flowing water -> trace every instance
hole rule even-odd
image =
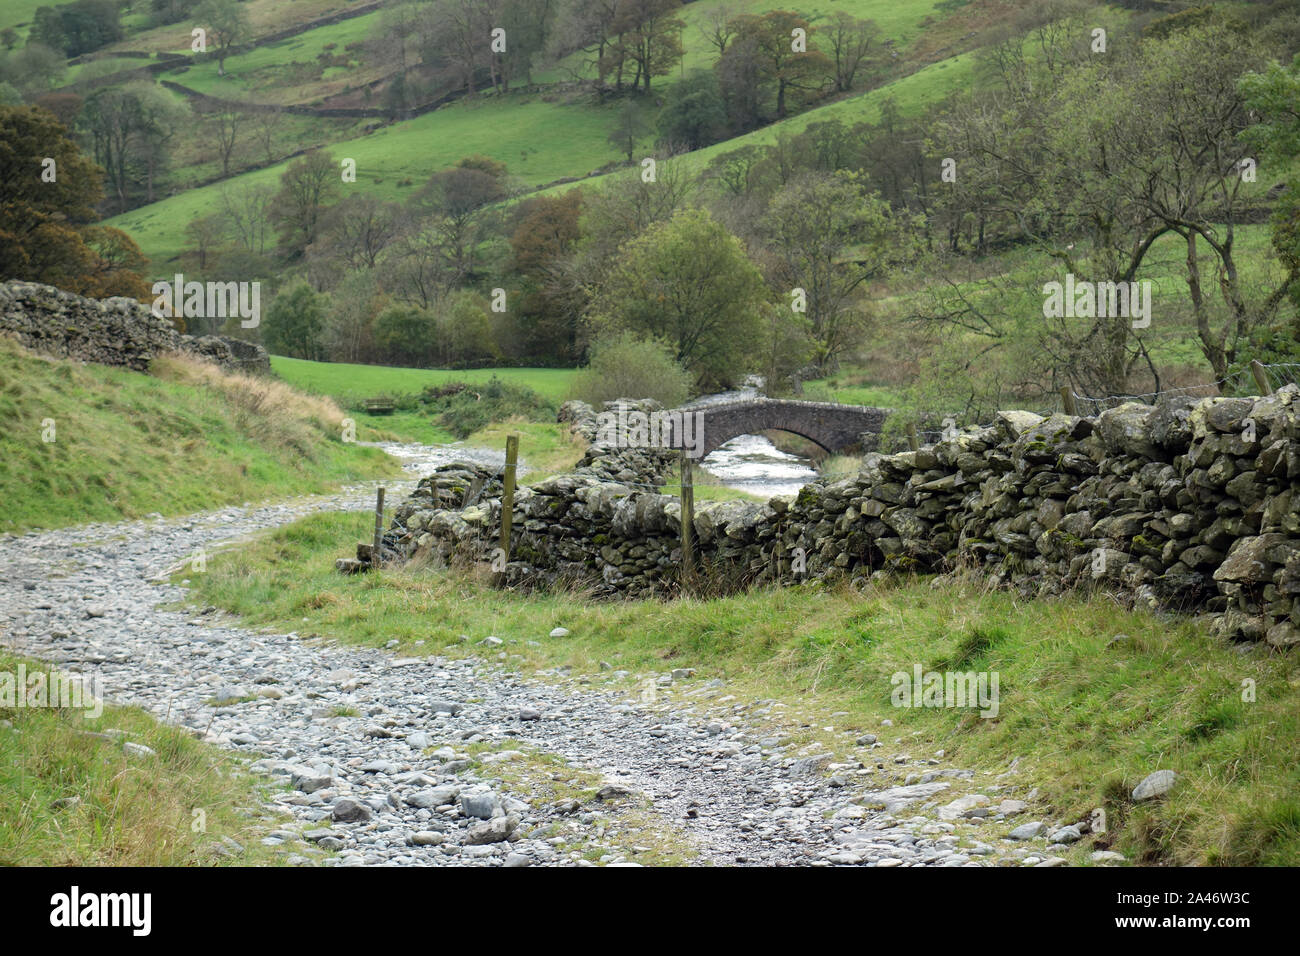
[[[794,496],[806,484],[819,476],[810,459],[781,451],[768,439],[760,435],[742,435],[731,440],[704,458],[700,465],[726,486],[765,498],[775,496]],[[756,387],[747,386],[737,390],[705,396],[692,402],[688,407],[749,400],[762,396]]]
[[[818,476],[809,459],[778,450],[766,437],[755,435],[742,435],[728,442],[704,458],[700,465],[721,481],[724,485],[762,497],[793,496],[807,483]]]

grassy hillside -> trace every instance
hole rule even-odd
[[[716,157],[747,146],[766,146],[775,143],[780,136],[798,134],[814,123],[833,121],[848,123],[879,121],[881,107],[887,99],[893,99],[903,116],[915,115],[928,106],[971,82],[975,63],[974,55],[966,54],[938,62],[876,89],[817,107],[743,135],[666,160],[664,166],[678,165],[688,174],[698,174]],[[613,177],[627,174],[621,171],[588,178],[581,184],[583,188],[598,188]],[[564,184],[540,191],[542,195],[555,195],[574,189],[574,185]]]
[[[244,0],[242,5],[250,26],[253,40],[307,22],[319,19],[361,4],[362,0],[263,0]],[[118,43],[104,48],[104,52],[141,51],[152,53],[161,51],[187,55],[191,54],[191,29],[200,23],[195,20],[182,20],[175,23],[150,28],[148,18],[138,13],[123,15],[123,25],[128,28],[128,35]]]
[[[361,399],[379,396],[417,393],[427,386],[450,382],[483,383],[495,377],[525,386],[556,402],[565,400],[574,369],[497,369],[461,370],[419,369],[318,362],[275,356],[271,359],[273,370],[293,387],[318,395],[328,395],[347,405]]]
[[[700,682],[722,677],[736,699],[778,698],[792,705],[778,725],[800,745],[817,741],[819,748],[851,754],[855,737],[866,730],[879,736],[885,754],[945,751],[945,760],[978,772],[974,790],[1007,785],[1017,797],[1038,788],[1029,819],[1082,819],[1095,807],[1106,808],[1113,847],[1137,863],[1294,865],[1300,861],[1300,770],[1290,753],[1300,733],[1292,661],[1259,649],[1227,646],[1190,619],[1124,609],[1105,594],[1030,601],[960,580],[914,580],[858,592],[810,588],[764,590],[720,600],[592,602],[575,593],[521,595],[492,589],[460,575],[406,570],[341,581],[331,566],[343,543],[366,536],[365,515],[318,515],[276,531],[254,546],[218,555],[193,593],[195,601],[234,610],[252,624],[283,627],[376,648],[397,639],[402,655],[465,653],[460,634],[505,638],[511,666],[528,672],[567,664],[578,674],[601,675],[601,660],[631,672],[624,689],[635,690],[638,677],[670,667],[694,667]],[[916,664],[927,670],[953,669],[998,672],[1000,701],[997,716],[986,720],[970,710],[893,707],[891,676]],[[1182,777],[1167,801],[1135,806],[1128,795],[1142,778],[1156,769],[1174,769]],[[996,836],[978,823],[962,823],[956,832],[963,842]],[[887,760],[872,785],[901,785],[903,772]],[[1085,841],[1067,853],[1072,862],[1086,863],[1092,846]],[[537,641],[557,625],[573,632],[564,641]],[[1244,680],[1256,681],[1257,700],[1242,701]],[[995,780],[1014,761],[1014,774]]]
[[[231,98],[249,94],[262,103],[300,103],[338,92],[346,85],[356,86],[386,76],[392,70],[392,63],[377,63],[363,68],[331,67],[325,70],[322,82],[306,86],[294,85],[290,82],[293,63],[311,63],[323,52],[346,55],[343,48],[350,44],[365,41],[378,20],[379,12],[374,12],[323,26],[283,40],[263,45],[225,60],[225,76],[219,75],[216,60],[197,63],[180,75],[169,77],[187,87],[210,95]]]
[[[336,158],[350,157],[357,161],[357,187],[382,198],[396,200],[413,195],[431,173],[468,155],[483,154],[508,164],[511,174],[533,187],[564,178],[579,177],[621,158],[607,140],[616,118],[616,107],[546,101],[544,96],[520,94],[504,98],[483,97],[474,102],[458,102],[416,119],[387,126],[372,133],[332,143],[329,148]],[[974,58],[967,54],[937,63],[876,90],[828,104],[748,134],[669,160],[697,173],[716,156],[742,146],[771,144],[782,134],[799,132],[811,123],[836,119],[848,122],[875,122],[884,99],[892,97],[905,114],[912,114],[970,81]],[[277,184],[287,162],[235,176],[218,184],[192,189],[105,221],[128,232],[162,274],[184,247],[184,225],[218,210],[222,188]],[[599,186],[609,175],[584,178],[583,187]],[[563,184],[544,191],[555,194],[574,188]]]
[[[503,99],[483,98],[473,102],[460,102],[409,121],[385,127],[372,133],[331,144],[329,148],[335,159],[352,158],[357,162],[357,189],[384,199],[399,200],[413,195],[433,171],[450,166],[466,155],[483,154],[507,163],[513,175],[533,186],[568,176],[581,176],[617,158],[606,139],[613,120],[613,109],[549,102],[536,94]],[[221,183],[190,190],[105,221],[128,232],[162,274],[184,245],[184,228],[190,221],[217,211],[222,187],[252,184],[277,185],[287,162],[237,176]]]
[[[388,200],[409,196],[433,172],[471,154],[484,154],[507,164],[512,175],[534,188],[564,178],[582,177],[622,157],[606,140],[615,123],[617,106],[595,102],[590,96],[515,93],[503,98],[486,95],[453,104],[416,119],[394,123],[368,134],[332,133],[327,127],[303,128],[300,143],[324,142],[337,158],[355,158],[358,169],[357,187]],[[343,54],[345,45],[366,39],[377,14],[366,14],[233,56],[226,63],[227,76],[219,77],[216,62],[202,62],[166,78],[211,95],[278,103],[308,103],[377,78],[384,69],[329,68],[319,80],[296,83],[291,63],[310,63],[332,42],[332,54]],[[818,119],[874,119],[886,94],[894,97],[905,112],[915,110],[968,81],[970,64],[967,57],[954,57],[870,93],[858,94],[678,160],[697,170],[719,152],[744,144],[770,142],[782,130],[798,131]],[[108,220],[131,234],[161,275],[183,246],[184,225],[217,209],[220,184],[192,189]],[[851,0],[831,6],[814,4],[800,9],[812,15],[828,15],[834,8],[872,19],[900,49],[921,35],[923,22],[936,13],[936,0]],[[722,0],[704,0],[683,7],[685,56],[680,71],[659,81],[659,97],[693,67],[707,67],[715,55],[697,28]],[[276,184],[286,164],[231,176],[226,184]],[[544,86],[566,79],[579,60],[576,56],[551,68],[535,70],[533,80]],[[726,4],[736,12],[760,13],[783,6],[770,0]],[[123,43],[123,49],[148,50],[152,31]],[[192,160],[212,173],[210,155]]]
[[[382,452],[342,442],[342,413],[332,402],[302,395],[280,383],[221,373],[214,367],[180,357],[155,360],[153,375],[34,356],[5,341],[0,341],[0,497],[5,501],[0,532],[135,517],[149,513],[182,514],[244,501],[325,491],[341,483],[399,473],[395,460]]]
[[[20,32],[24,35],[31,24],[36,10],[40,7],[50,5],[48,0],[8,0],[0,6],[0,29],[24,27]]]

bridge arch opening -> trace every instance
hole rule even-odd
[[[798,437],[795,447],[808,443],[798,451],[810,458],[823,458],[864,444],[866,435],[878,434],[888,410],[872,408],[776,399],[758,399],[750,402],[738,402],[692,409],[693,413],[699,416],[697,434],[701,437],[702,453],[706,454],[741,435],[767,435],[773,432],[783,432]]]
[[[745,431],[739,431],[714,443],[712,437],[708,444],[711,453],[740,438],[754,438],[767,441],[781,451],[814,461],[835,454],[835,450],[829,448],[816,437],[789,428],[779,427],[772,427]]]

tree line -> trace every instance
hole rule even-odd
[[[431,178],[413,220],[370,200],[350,199],[357,213],[323,223],[321,237],[302,248],[308,282],[339,300],[378,295],[437,315],[451,294],[475,294],[478,331],[458,360],[551,364],[578,362],[599,336],[632,329],[665,341],[702,386],[724,384],[758,367],[779,379],[807,365],[824,372],[861,349],[883,317],[910,328],[935,401],[974,409],[1067,385],[1085,394],[1120,395],[1138,382],[1163,385],[1152,338],[1174,326],[1190,330],[1212,378],[1225,378],[1249,358],[1295,355],[1300,199],[1292,177],[1298,68],[1277,58],[1297,49],[1295,21],[1280,18],[1261,27],[1230,15],[1205,11],[1156,20],[1140,31],[1113,34],[1107,55],[1094,53],[1087,20],[1056,20],[992,47],[981,58],[978,87],[909,117],[886,101],[874,123],[823,122],[718,156],[695,177],[664,161],[652,183],[631,172],[600,186],[501,204],[513,190],[505,171],[474,170],[496,187],[454,190],[460,205],[454,209],[437,183],[469,172],[444,171]],[[1161,300],[1175,310],[1150,331],[1121,316],[1044,317],[1042,284],[1065,273],[1102,282],[1128,282],[1151,273],[1158,263],[1165,281]],[[395,337],[369,339],[353,329],[350,359],[397,358]],[[1246,226],[1268,220],[1269,249],[1247,246]],[[878,302],[879,290],[911,287],[903,308]],[[493,289],[506,291],[507,311],[491,311]],[[1030,262],[1029,270],[1002,268],[1007,261]]]
[[[749,371],[763,371],[776,388],[797,373],[832,371],[884,332],[911,351],[898,362],[915,364],[921,404],[979,411],[1069,386],[1087,394],[1118,395],[1140,382],[1160,388],[1165,371],[1152,353],[1159,335],[1172,328],[1190,329],[1211,377],[1226,378],[1248,358],[1295,356],[1300,285],[1300,195],[1293,166],[1300,135],[1294,104],[1300,100],[1300,23],[1292,16],[1197,9],[1115,31],[1101,55],[1089,20],[1067,15],[1017,31],[980,54],[975,87],[910,115],[886,99],[873,122],[823,121],[721,154],[696,173],[661,149],[650,176],[640,166],[595,185],[532,197],[499,160],[474,155],[433,174],[402,203],[386,202],[342,180],[339,159],[318,149],[289,164],[277,185],[228,184],[216,211],[189,224],[183,266],[196,277],[264,281],[280,291],[260,330],[274,350],[310,358],[420,365],[577,365],[602,343],[633,336],[660,343],[700,388],[724,387]],[[1051,317],[1043,310],[1042,284],[1066,274],[1116,284],[1158,273],[1163,303],[1173,309],[1146,329],[1118,316]],[[114,162],[131,162],[131,143],[106,137],[94,150],[112,183]],[[743,16],[716,20],[723,57],[744,34]],[[592,33],[591,54],[606,57],[611,35]],[[768,86],[764,109],[779,110],[780,85]],[[1267,247],[1247,228],[1266,219]],[[786,97],[797,95],[799,76],[787,73]]]

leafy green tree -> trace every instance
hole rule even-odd
[[[1272,62],[1264,71],[1244,74],[1239,85],[1246,107],[1261,120],[1243,133],[1243,139],[1270,159],[1284,165],[1300,153],[1300,54],[1287,67]],[[1295,336],[1300,339],[1300,176],[1292,174],[1283,186],[1272,220],[1272,240],[1274,248],[1287,272],[1286,288],[1296,308]]]
[[[178,22],[187,18],[193,5],[193,0],[149,0],[149,6],[153,24],[158,25],[164,25]]]
[[[658,129],[661,143],[670,149],[696,150],[716,142],[724,133],[726,125],[726,113],[716,76],[710,71],[697,71],[674,87],[666,96],[666,102],[658,117]]]
[[[436,332],[439,361],[445,367],[468,364],[492,358],[499,353],[493,338],[490,319],[479,297],[468,290],[460,290],[452,293],[439,303],[436,313]]]
[[[61,52],[32,39],[24,47],[0,55],[0,80],[11,85],[28,99],[48,91],[60,82],[66,71],[65,60]]]
[[[215,42],[218,61],[218,74],[224,76],[224,62],[234,47],[243,42],[250,34],[251,28],[245,8],[235,0],[204,0],[193,11],[192,20],[207,31],[208,36]]]
[[[125,35],[119,19],[121,4],[114,0],[76,0],[76,2],[61,5],[40,7],[35,12],[31,33],[32,39],[53,49],[61,50],[67,58],[76,57],[120,40]]]
[[[801,291],[817,352],[818,364],[831,366],[859,341],[866,320],[858,300],[864,283],[885,277],[892,267],[914,258],[915,222],[895,214],[887,203],[870,191],[857,173],[842,171],[834,173],[807,173],[793,180],[775,195],[761,226],[771,256],[769,270],[771,284],[780,289],[792,309]]]
[[[392,305],[379,312],[374,321],[374,341],[383,359],[397,365],[409,367],[424,367],[432,362],[437,349],[436,334],[436,321],[432,313],[426,310],[406,305]]]
[[[607,141],[625,155],[630,164],[633,160],[637,144],[651,132],[651,127],[645,116],[645,109],[635,97],[625,97],[620,104],[614,127],[607,137]]]
[[[775,395],[787,391],[793,384],[795,373],[804,368],[817,354],[817,347],[811,332],[811,324],[805,315],[794,313],[783,303],[765,303],[762,311],[763,327],[759,368],[765,378],[767,395]]]
[[[327,297],[314,291],[305,281],[298,281],[281,290],[272,303],[262,324],[263,338],[269,350],[277,354],[298,358],[318,360],[324,357],[324,344],[322,338],[327,306]]]
[[[656,182],[646,183],[637,171],[611,177],[603,187],[583,191],[583,208],[580,224],[580,237],[567,270],[566,281],[589,299],[618,261],[620,247],[654,223],[665,221],[691,200],[692,182],[680,164],[660,163]]]
[[[753,356],[761,330],[760,308],[767,295],[760,273],[747,256],[739,240],[702,210],[682,210],[666,222],[655,224],[622,248],[620,258],[592,306],[593,323],[599,331],[628,330],[669,342],[677,360],[692,373],[701,388],[726,387],[738,379]]]

